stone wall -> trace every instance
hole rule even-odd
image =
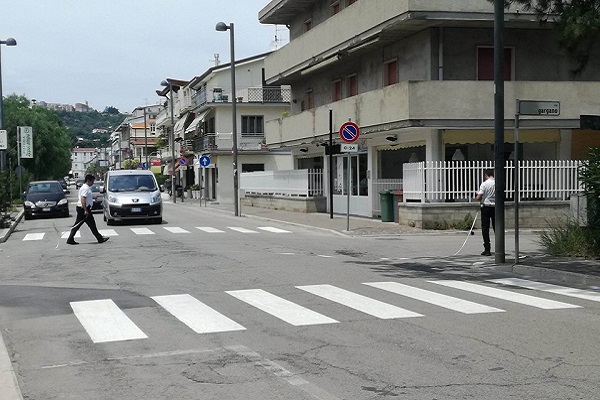
[[[255,195],[249,195],[247,194],[245,198],[241,198],[240,201],[242,207],[257,207],[278,210],[284,210],[307,213],[316,212],[327,212],[327,197],[301,197],[279,196]]]

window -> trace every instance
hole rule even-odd
[[[494,47],[477,47],[477,80],[494,80]],[[504,53],[504,80],[508,81],[512,80],[512,49],[509,48],[505,48]]]
[[[312,19],[309,19],[304,22],[304,32],[307,32],[311,30],[312,28]]]
[[[242,136],[264,136],[264,118],[261,114],[260,116],[242,116]]]
[[[396,60],[392,60],[385,63],[384,64],[384,86],[392,85],[398,83],[397,62]]]
[[[251,172],[264,171],[264,164],[260,164],[256,163],[257,164],[249,163],[242,163],[242,168],[241,166],[242,173],[247,172]]]
[[[331,15],[334,15],[340,12],[340,2],[339,0],[331,3],[330,7],[331,11]]]
[[[340,81],[339,79],[332,82],[332,100],[333,102],[341,100],[342,96],[342,86],[341,79]]]
[[[305,93],[305,107],[306,109],[310,109],[314,108],[314,95],[312,89],[311,90],[307,90]]]
[[[151,122],[150,125],[150,131],[153,135],[156,134],[156,124],[155,122]]]
[[[346,97],[356,96],[358,93],[357,75],[355,74],[348,76],[346,79]]]

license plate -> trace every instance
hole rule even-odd
[[[133,213],[139,213],[143,210],[140,208],[132,208],[131,211]]]
[[[50,212],[51,210],[51,208],[43,208],[42,211],[45,212]]]

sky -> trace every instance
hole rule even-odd
[[[17,47],[0,46],[3,96],[15,93],[39,101],[70,104],[88,102],[90,107],[102,112],[107,106],[117,107],[121,112],[130,112],[136,107],[160,102],[155,90],[161,89],[160,82],[168,77],[185,80],[198,76],[214,65],[214,56],[217,52],[222,63],[230,62],[229,32],[216,32],[215,25],[221,21],[235,26],[235,58],[239,59],[273,50],[276,35],[280,46],[290,39],[287,30],[284,26],[263,25],[258,22],[258,14],[271,0],[0,0],[0,40],[16,39]]]

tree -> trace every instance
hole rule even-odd
[[[556,21],[556,25],[559,35],[559,43],[577,63],[577,67],[572,72],[576,75],[581,73],[588,63],[593,49],[598,47],[600,42],[600,0],[504,0],[506,8],[513,4],[522,5],[525,10],[532,10],[536,12],[541,23],[545,23],[549,21]]]
[[[116,108],[112,106],[108,106],[104,109],[103,113],[107,114],[111,114],[115,115],[116,114],[120,114],[119,110]]]
[[[584,168],[581,169],[580,177],[585,189],[587,199],[588,221],[588,225],[591,231],[591,237],[595,252],[600,255],[600,147],[594,147],[590,149],[588,161],[584,162]]]
[[[33,159],[21,159],[21,165],[25,168],[32,179],[58,179],[66,176],[71,168],[71,141],[68,134],[56,112],[40,107],[31,107],[28,99],[23,96],[12,95],[4,98],[5,128],[8,132],[8,147],[7,154],[13,166],[17,165],[17,126],[31,126],[33,131]]]

